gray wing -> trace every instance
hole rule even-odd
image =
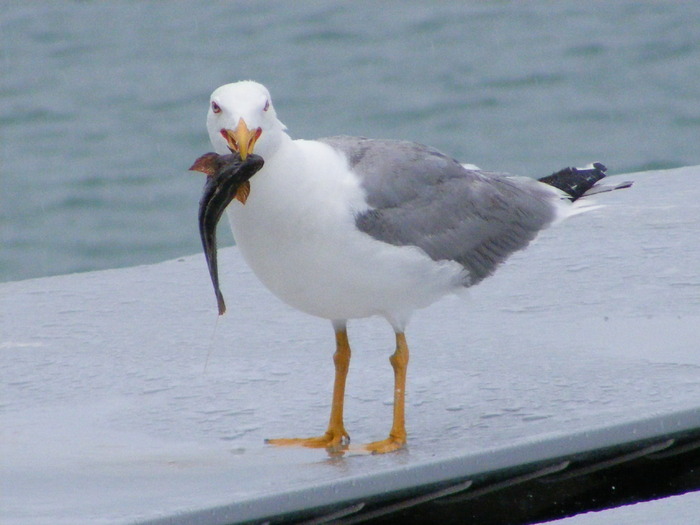
[[[540,230],[549,225],[556,216],[556,196],[552,190],[532,179],[509,177],[503,174],[466,169],[453,159],[432,148],[415,143],[342,136],[326,138],[322,141],[345,154],[352,169],[360,176],[370,209],[356,216],[356,226],[362,231],[383,242],[401,246],[410,245],[420,247],[434,260],[450,260],[459,262],[469,273],[468,285],[474,285],[491,274],[512,253],[527,246]]]

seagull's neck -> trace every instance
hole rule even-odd
[[[272,152],[268,149],[259,152],[265,162],[264,166],[251,180],[251,194],[245,208],[252,213],[254,207],[268,207],[265,212],[272,215],[283,208],[286,222],[296,211],[302,216],[308,213],[309,208],[325,207],[347,219],[353,213],[367,208],[363,191],[357,178],[348,168],[346,159],[327,144],[315,140],[291,139],[286,133],[281,132],[275,139],[278,143],[276,149]]]
[[[258,142],[258,146],[254,152],[261,155],[266,163],[274,159],[281,154],[284,155],[285,152],[294,142],[284,130],[280,129],[274,129],[264,132],[261,138]]]

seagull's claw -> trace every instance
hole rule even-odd
[[[335,450],[339,450],[348,446],[350,439],[349,434],[343,429],[336,431],[328,431],[322,436],[307,438],[288,438],[266,439],[264,443],[276,446],[294,446],[312,448],[322,448]]]
[[[382,454],[392,452],[403,449],[406,445],[406,437],[390,436],[383,440],[372,442],[361,446],[361,449],[372,454]]]

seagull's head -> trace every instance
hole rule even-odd
[[[264,158],[273,155],[278,146],[286,128],[277,118],[269,92],[263,85],[252,81],[243,81],[220,86],[211,94],[207,120],[207,127],[211,142],[216,152],[220,154],[227,154],[231,152],[238,152],[243,160],[253,151]]]

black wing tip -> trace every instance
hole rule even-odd
[[[594,162],[591,167],[582,169],[569,167],[537,180],[541,182],[557,188],[565,192],[569,197],[572,202],[583,196],[589,190],[600,180],[606,177],[607,167],[599,162]]]

